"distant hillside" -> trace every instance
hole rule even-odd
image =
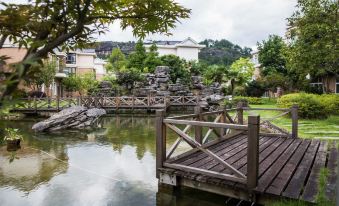
[[[247,47],[242,48],[238,45],[234,44],[229,41],[224,39],[220,40],[215,40],[207,39],[199,43],[207,46],[202,49],[199,54],[199,60],[210,65],[215,64],[229,65],[233,63],[233,62],[241,57],[250,57],[251,49]],[[129,41],[131,42],[122,42],[105,41],[101,42],[97,42],[94,47],[96,53],[99,58],[106,59],[111,53],[114,48],[119,48],[126,56],[133,52],[135,47],[135,42]]]
[[[229,41],[225,39],[219,40],[215,40],[207,39],[201,42],[200,43],[200,44],[204,44],[206,47],[202,49],[201,50],[199,54],[199,60],[210,65],[213,64],[231,65],[233,62],[241,57],[250,57],[252,49],[247,47],[242,48],[238,45],[234,44]]]
[[[133,50],[134,52],[135,42],[118,42],[108,41],[104,41],[102,42],[97,42],[96,44],[95,51],[98,57],[104,59],[106,59],[111,53],[114,48],[120,48],[120,49],[125,55],[129,55]]]

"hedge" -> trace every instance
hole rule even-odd
[[[339,96],[332,94],[320,95],[304,93],[294,93],[292,94],[283,95],[283,96],[279,98],[277,102],[279,107],[288,108],[292,106],[293,104],[297,104],[299,107],[298,113],[299,117],[304,118],[311,119],[315,118],[316,119],[326,118],[331,114],[339,114]]]

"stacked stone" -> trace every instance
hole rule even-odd
[[[216,94],[219,95],[221,94],[221,85],[217,82],[212,83],[210,86],[204,88],[202,91],[202,96],[207,96]]]
[[[170,79],[170,73],[169,75],[170,70],[168,66],[157,66],[155,70],[155,79],[154,83],[156,87],[156,95],[159,96],[169,96],[170,94],[170,92],[168,90],[169,83]]]
[[[99,85],[97,90],[91,94],[92,96],[107,97],[115,96],[116,93],[114,89],[113,88],[112,83],[108,81],[101,81]]]
[[[195,89],[199,90],[203,90],[205,87],[203,84],[203,78],[200,76],[192,76],[192,88]]]
[[[193,95],[188,86],[183,84],[180,78],[178,78],[175,84],[169,84],[169,88],[167,89],[170,91],[172,96],[191,96]]]

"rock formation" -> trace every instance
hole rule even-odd
[[[73,107],[67,108],[63,110],[58,113],[53,115],[49,118],[43,121],[37,123],[33,125],[32,129],[36,131],[54,131],[63,129],[67,129],[74,128],[79,129],[89,127],[101,116],[107,113],[104,109],[92,108],[94,109],[88,109],[84,107],[80,106],[75,106]]]

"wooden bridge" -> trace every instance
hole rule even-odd
[[[170,117],[165,118],[165,112],[161,110],[156,111],[156,139],[157,155],[156,159],[157,175],[160,183],[176,187],[185,186],[235,198],[264,204],[272,200],[291,199],[296,199],[307,202],[316,202],[318,193],[320,189],[325,193],[326,197],[333,200],[335,193],[338,172],[336,168],[338,164],[338,146],[336,142],[331,142],[298,138],[298,123],[297,106],[287,109],[276,109],[282,112],[274,118],[260,120],[260,116],[249,116],[245,119],[243,113],[257,109],[241,108],[202,113],[199,107],[195,107],[195,114]],[[270,121],[291,113],[292,125],[292,132],[280,129]],[[328,173],[326,188],[320,188],[320,175],[322,168],[327,168]],[[176,134],[179,138],[168,148],[167,129]],[[183,152],[177,151],[182,141],[191,148]]]
[[[170,106],[184,106],[182,107],[196,106],[200,100],[200,96],[149,96],[145,97],[125,96],[119,97],[88,97],[66,98],[30,98],[15,100],[11,111],[16,112],[27,113],[50,112],[56,112],[69,107],[78,105],[83,106],[90,108],[102,108],[108,110],[131,109],[129,110],[140,109],[149,110],[162,109],[166,109]]]

